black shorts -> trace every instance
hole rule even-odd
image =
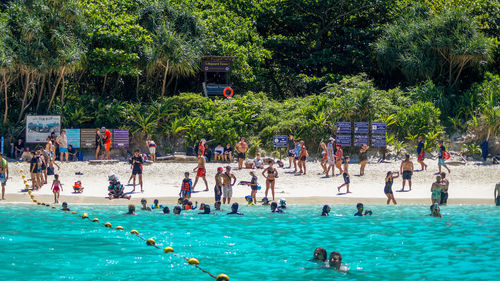
[[[132,172],[133,175],[139,175],[137,174],[142,175],[142,170],[140,169],[133,169]]]
[[[251,186],[251,190],[256,190],[254,191],[258,190],[258,186]]]
[[[289,152],[288,155],[288,157],[293,157],[296,155],[292,152]]]
[[[247,158],[246,157],[246,154],[244,153],[238,153],[238,158],[243,159]]]
[[[215,202],[219,201],[220,203],[221,199],[222,193],[222,188],[220,187],[214,187]]]
[[[402,176],[403,180],[411,180],[412,175],[411,171],[403,171]]]
[[[349,174],[343,173],[343,176],[345,184],[350,184],[350,177],[347,175]]]

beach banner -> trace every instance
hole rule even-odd
[[[113,148],[128,148],[129,146],[129,130],[123,129],[113,129],[112,132]]]
[[[369,132],[369,123],[367,122],[354,122],[354,133],[357,134],[368,134]]]
[[[386,145],[386,135],[372,135],[372,139],[371,139],[373,148],[374,147],[385,147]]]
[[[355,135],[354,138],[354,146],[362,146],[363,144],[368,145],[369,143],[369,136],[367,135]]]
[[[67,137],[68,145],[72,145],[73,148],[80,148],[81,141],[80,138],[80,129],[66,129],[65,128]]]
[[[351,126],[351,122],[338,122],[336,123],[337,129],[336,133],[339,134],[350,134],[352,130]]]
[[[275,135],[277,136],[273,136],[273,144],[274,148],[284,148],[288,147],[288,136],[284,135]]]
[[[81,129],[80,132],[80,136],[81,148],[96,148],[95,139],[96,133],[96,129]]]
[[[60,134],[61,126],[61,116],[39,116],[28,115],[26,118],[26,143],[45,143],[48,136],[53,132],[58,136]]]
[[[339,144],[343,146],[351,146],[351,135],[337,135],[336,142],[336,144]]]
[[[385,135],[387,130],[386,125],[386,123],[378,122],[373,122],[372,125],[372,134],[381,134]]]

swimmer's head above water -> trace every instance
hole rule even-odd
[[[163,208],[163,213],[165,214],[169,214],[170,212],[170,210],[168,206],[167,206]]]
[[[324,262],[327,260],[327,253],[325,249],[323,248],[316,248],[314,252],[313,260],[317,261]]]
[[[231,207],[232,212],[236,213],[237,211],[238,213],[239,205],[238,203],[237,203],[233,203]]]
[[[340,268],[342,261],[342,257],[340,253],[338,252],[331,252],[330,255],[328,262],[331,268],[332,267],[333,267],[338,270]]]
[[[181,207],[177,206],[175,206],[173,210],[173,214],[178,215],[180,215],[181,211]]]
[[[331,210],[330,206],[328,205],[324,205],[323,207],[321,216],[329,216],[329,214]],[[326,256],[326,251],[325,253],[325,258]]]

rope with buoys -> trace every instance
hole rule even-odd
[[[174,249],[171,247],[165,247],[162,251],[166,254],[172,253],[173,256],[180,257],[187,261],[191,265],[192,265],[201,271],[207,274],[218,281],[229,281],[228,275],[224,274],[220,274],[216,276],[199,266],[199,260],[195,258],[188,258],[174,253]],[[130,232],[131,235],[135,235],[140,239],[146,242],[146,245],[155,247],[157,249],[161,249],[157,244],[156,246],[156,241],[152,238],[146,239],[140,235],[139,231],[132,229]],[[81,218],[90,222],[101,224],[107,228],[112,229],[112,225],[110,222],[100,223],[98,218],[94,218],[90,221],[89,214],[84,212],[81,216]],[[53,207],[50,209],[56,209],[56,206],[51,206],[50,204],[42,202],[38,202],[30,189],[27,193],[32,202],[42,206]],[[114,229],[119,230],[124,230],[123,226],[118,226]],[[71,211],[71,214],[77,214],[77,211]],[[29,186],[25,180],[25,185],[27,189]],[[22,173],[24,172],[21,168],[20,172]],[[22,174],[24,180],[25,176],[26,175]]]

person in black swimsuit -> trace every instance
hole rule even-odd
[[[361,147],[359,155],[360,169],[360,176],[363,176],[364,174],[365,167],[367,162],[367,151],[369,148],[369,146],[365,144],[364,143]]]
[[[140,154],[140,150],[135,150],[134,155],[131,160],[132,162],[133,167],[132,171],[133,181],[133,191],[131,192],[135,191],[136,179],[136,175],[138,175],[139,179],[139,184],[141,187],[141,192],[143,192],[142,170],[142,164],[144,163],[144,159],[143,158]]]
[[[99,154],[101,149],[103,145],[103,140],[100,129],[96,129],[95,144],[96,142],[96,151],[95,158],[96,160],[99,159]]]
[[[392,190],[393,180],[399,176],[399,172],[395,172],[389,171],[386,176],[385,181],[385,183],[384,192],[388,199],[387,198],[387,203],[389,206],[391,199],[393,202],[395,206],[397,203],[394,198],[393,192]]]
[[[272,196],[272,200],[275,200],[275,190],[274,192],[275,184],[275,180],[278,176],[278,170],[273,167],[274,163],[274,161],[270,161],[269,165],[262,173],[262,174],[266,179],[266,186],[265,197],[267,197],[269,189],[271,189]],[[266,175],[267,172],[267,177]]]

